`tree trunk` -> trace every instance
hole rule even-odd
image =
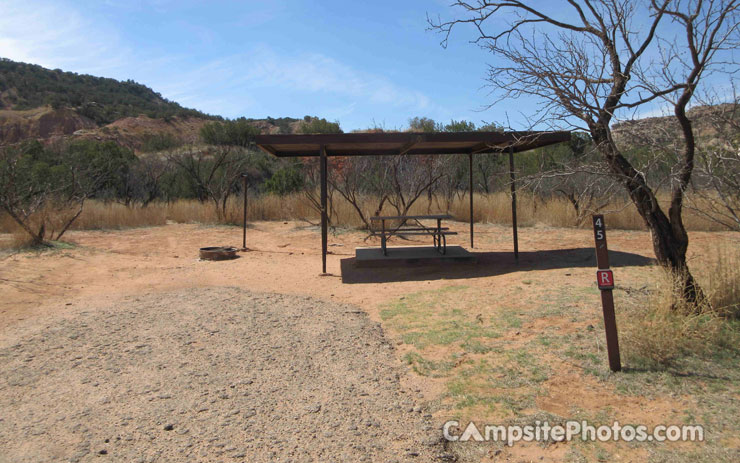
[[[26,220],[22,219],[12,208],[8,207],[2,207],[14,220],[14,221],[26,231],[32,239],[31,246],[36,246],[40,245],[44,243],[45,227],[43,221],[38,232],[39,233],[34,232],[31,227]]]
[[[686,253],[688,246],[688,235],[681,220],[680,209],[672,209],[671,214],[673,220],[669,219],[661,208],[653,192],[647,184],[643,174],[637,171],[621,154],[611,138],[609,129],[595,123],[590,126],[591,135],[612,171],[618,176],[618,180],[625,186],[631,199],[645,223],[651,234],[655,256],[660,265],[670,270],[679,280],[683,297],[686,302],[696,304],[704,300],[703,292],[689,271],[686,261]]]

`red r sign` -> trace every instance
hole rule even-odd
[[[605,270],[597,270],[597,282],[599,290],[609,290],[614,288],[614,281],[613,272],[609,269]]]

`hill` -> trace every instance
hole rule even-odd
[[[224,120],[219,116],[209,115],[168,100],[147,86],[129,80],[123,82],[113,79],[48,69],[36,65],[16,62],[0,57],[0,145],[17,143],[27,139],[35,139],[50,142],[63,138],[88,138],[115,142],[139,152],[160,148],[168,144],[197,143],[200,128],[210,121]],[[265,133],[294,133],[303,120],[288,117],[246,120]]]
[[[177,103],[167,100],[150,88],[130,80],[122,82],[113,79],[57,70],[50,70],[37,65],[16,62],[0,57],[0,109],[11,110],[26,110],[49,106],[53,109],[71,108],[79,115],[93,121],[98,125],[104,125],[125,117],[135,117],[143,114],[151,118],[194,117],[205,119],[221,119],[193,109],[184,108]]]
[[[697,143],[713,146],[724,145],[729,141],[736,141],[740,135],[740,117],[739,108],[736,104],[727,103],[723,104],[695,106],[687,111],[687,115],[691,121]],[[657,145],[668,146],[681,139],[681,129],[674,115],[659,117],[652,117],[626,121],[613,125],[613,134],[616,141],[625,146]]]
[[[47,106],[25,110],[14,110],[4,109],[0,110],[0,145],[16,143],[30,138],[37,139],[51,139],[55,137],[71,134],[80,129],[93,129],[97,127],[96,123],[71,109],[63,108],[55,110]]]

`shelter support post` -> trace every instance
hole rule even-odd
[[[320,177],[321,181],[320,192],[321,196],[320,200],[321,204],[321,229],[322,251],[322,273],[326,275],[327,269],[326,265],[327,247],[328,222],[327,199],[327,173],[328,173],[326,149],[324,145],[321,145],[320,150]]]
[[[473,196],[474,192],[473,185],[473,154],[472,151],[469,155],[469,193],[470,197],[469,201],[470,205],[470,212],[469,216],[470,220],[470,245],[472,249],[474,246],[474,214],[473,203],[474,201]]]
[[[513,146],[509,146],[508,152],[509,158],[509,169],[511,189],[511,203],[512,217],[513,239],[515,260],[518,260],[519,255],[518,242],[517,215],[516,178],[515,180],[514,165]]]

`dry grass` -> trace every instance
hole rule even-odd
[[[622,307],[619,324],[621,343],[629,363],[636,365],[672,365],[684,358],[692,356],[705,357],[736,349],[740,342],[740,333],[736,319],[740,313],[740,249],[726,244],[706,255],[712,257],[711,261],[695,263],[696,276],[708,296],[709,303],[702,306],[700,311],[682,301],[680,287],[675,276],[661,271],[655,290],[644,300]]]
[[[0,250],[11,250],[27,248],[32,244],[32,238],[25,231],[18,229],[12,233],[4,235],[0,235]]]
[[[73,225],[72,229],[84,230],[85,229],[113,229],[130,228],[147,226],[165,225],[167,218],[168,208],[166,204],[154,204],[144,208],[140,207],[128,207],[124,205],[116,203],[104,203],[93,201],[86,205],[81,215]]]
[[[703,265],[699,265],[699,276],[703,281],[712,305],[718,312],[727,318],[740,319],[740,246],[716,245],[706,254],[714,259]]]
[[[168,203],[154,203],[146,207],[134,206],[128,207],[122,204],[88,201],[82,214],[70,229],[111,229],[163,225],[169,220],[177,223],[240,224],[242,219],[242,199],[233,197],[227,205],[225,214],[218,214],[213,203],[190,200],[179,200]],[[559,197],[544,199],[528,193],[519,193],[518,198],[518,222],[520,226],[577,227],[575,211],[569,202]],[[249,220],[306,220],[314,223],[318,221],[318,214],[304,193],[283,196],[267,195],[249,199]],[[488,195],[476,194],[474,201],[474,221],[479,222],[505,224],[511,224],[511,199],[507,193],[495,193]],[[615,200],[604,212],[610,229],[645,230],[643,222],[630,202]],[[448,212],[461,222],[469,220],[469,199],[465,197],[454,199],[447,211],[443,201],[433,197],[431,202],[424,196],[418,200],[411,209],[411,214]],[[364,226],[352,205],[336,194],[334,200],[331,220],[333,225],[348,228],[360,228]],[[683,220],[688,229],[694,231],[715,231],[724,230],[723,226],[687,209]],[[68,211],[61,213],[51,207],[39,216],[57,228]],[[0,233],[16,233],[20,228],[6,215],[0,215]],[[377,198],[365,198],[360,205],[365,215],[370,216],[377,207]],[[581,227],[591,227],[588,219]],[[383,212],[391,213],[387,205]]]

